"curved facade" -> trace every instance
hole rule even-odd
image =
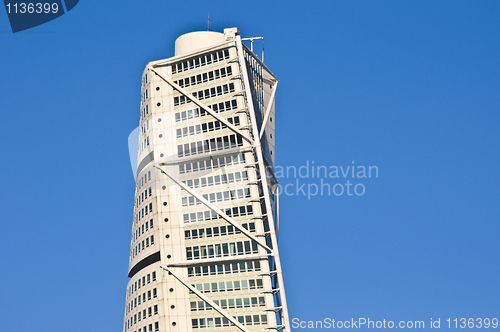
[[[277,184],[274,175],[274,97],[278,81],[269,69],[242,43],[237,28],[232,28],[220,33],[197,32],[184,35],[176,40],[176,57],[149,63],[143,73],[141,94],[140,129],[134,216],[133,220],[124,324],[124,331],[141,332],[166,331],[252,331],[289,329],[287,310],[275,230],[276,206],[274,191]]]

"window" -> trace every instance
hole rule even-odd
[[[255,285],[255,280],[249,280],[249,287],[250,289],[254,289],[256,288]]]

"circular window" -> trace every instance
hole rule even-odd
[[[156,87],[156,91],[159,91],[160,89],[160,87]]]
[[[272,122],[272,117],[270,117],[270,121]]]
[[[157,104],[158,107],[162,105],[161,104],[159,101]]]
[[[172,326],[176,326],[176,322],[174,322],[173,321]]]
[[[164,221],[167,222],[170,220],[167,218],[165,218]]]
[[[172,288],[170,288],[169,291],[172,292],[175,290]]]
[[[163,158],[164,156],[164,154],[160,154],[160,157]]]
[[[171,305],[171,309],[174,309],[175,307],[175,305]]]
[[[160,117],[158,120],[158,122],[161,122],[162,121]]]
[[[162,189],[165,190],[166,188],[166,186],[162,186]]]
[[[163,205],[166,206],[167,204],[167,202],[163,202]]]
[[[159,138],[162,138],[164,136],[161,134],[160,133]]]
[[[167,234],[165,237],[168,239],[169,237],[170,239],[170,235]]]
[[[171,257],[170,253],[168,256],[167,254],[167,258],[170,259]]]

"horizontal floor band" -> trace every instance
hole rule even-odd
[[[139,175],[143,168],[148,164],[154,160],[154,151],[152,151],[145,157],[142,160],[137,168],[137,173],[135,174]]]
[[[160,251],[159,251],[155,253],[154,253],[138,262],[129,272],[128,276],[129,278],[133,277],[136,273],[148,266],[158,261],[160,261]]]

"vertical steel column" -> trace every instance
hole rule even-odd
[[[261,178],[266,205],[268,222],[270,222],[269,229],[276,268],[276,272],[279,284],[279,290],[281,301],[283,307],[281,319],[285,330],[289,331],[290,327],[283,279],[275,229],[274,218],[271,212],[273,210],[270,202],[268,181],[267,176],[267,172],[263,160],[263,156],[261,148],[261,143],[254,110],[252,96],[250,89],[249,79],[244,55],[244,51],[241,40],[241,38],[238,34],[236,37],[236,48],[245,86],[245,92],[249,111],[252,123],[253,132],[255,133],[254,142],[254,148],[257,155],[259,168],[261,173]]]

